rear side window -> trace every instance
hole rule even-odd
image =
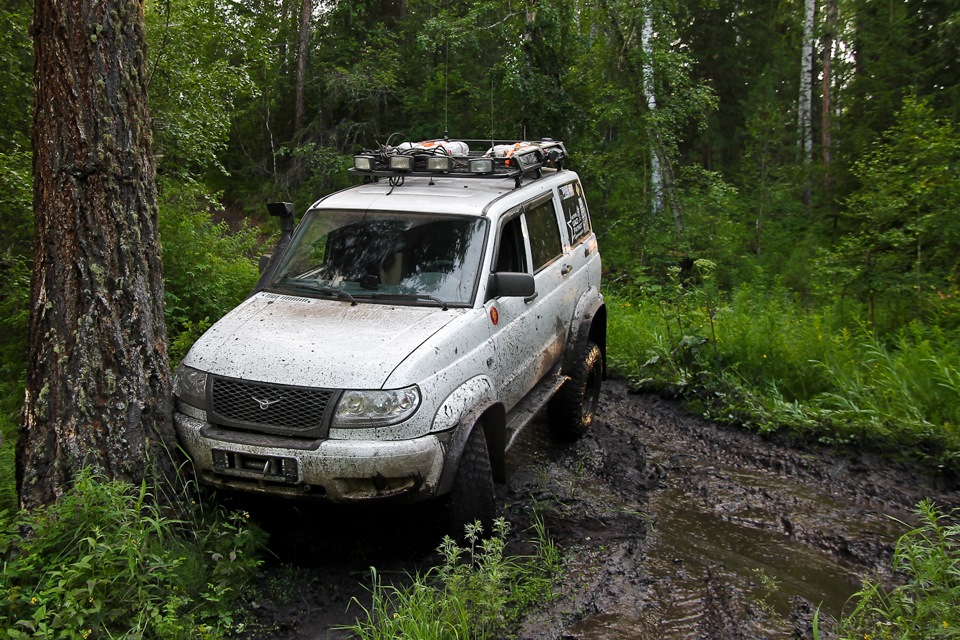
[[[530,240],[532,257],[534,265],[534,273],[539,270],[562,254],[562,247],[558,223],[552,197],[537,204],[526,210],[525,214]]]
[[[582,189],[579,182],[574,182],[560,187],[559,192],[565,221],[570,239],[571,246],[576,244],[591,234],[590,222],[585,201],[582,193]]]

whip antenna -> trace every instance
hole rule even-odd
[[[445,37],[445,57],[444,80],[444,139],[449,141],[448,124],[448,82],[449,60],[449,39]]]

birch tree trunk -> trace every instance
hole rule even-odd
[[[657,109],[657,96],[653,81],[653,17],[649,3],[643,7],[643,26],[640,37],[643,49],[643,92],[647,97],[647,107],[653,114]],[[650,205],[654,213],[663,213],[663,169],[660,165],[660,157],[657,151],[658,144],[655,130],[651,126],[650,145]]]
[[[139,482],[153,463],[172,478],[173,435],[157,224],[157,211],[146,87],[143,4],[137,0],[36,0],[34,12],[35,96],[33,129],[35,238],[25,407],[17,453],[17,484],[21,505],[27,508],[55,501],[70,485],[77,471],[88,466],[110,478]]]
[[[654,34],[652,12],[649,4],[644,6],[643,13],[643,23],[641,34],[643,57],[643,90],[646,97],[649,114],[655,113],[657,107],[654,78],[654,51],[653,42]],[[663,180],[663,171],[658,152],[659,143],[656,135],[655,126],[651,125],[650,129],[651,197],[651,207],[654,213],[661,214],[664,209]]]
[[[802,49],[798,118],[798,129],[802,159],[805,164],[809,164],[812,159],[813,142],[812,119],[813,64],[815,52],[814,47],[814,24],[816,0],[804,0],[804,31]]]

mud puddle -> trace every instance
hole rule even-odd
[[[504,515],[513,525],[513,537],[522,542],[536,512],[545,520],[548,532],[564,553],[564,570],[554,603],[528,615],[516,636],[528,640],[634,638],[811,638],[813,612],[821,606],[821,637],[830,638],[830,623],[863,577],[885,572],[895,541],[906,527],[890,517],[909,521],[915,504],[927,497],[946,507],[958,506],[957,494],[918,474],[860,454],[846,457],[827,452],[791,448],[733,429],[722,428],[688,414],[674,402],[631,393],[623,382],[609,381],[603,393],[597,422],[589,434],[576,443],[555,443],[542,417],[529,427],[508,459],[510,482],[500,489]],[[285,545],[295,545],[300,551],[265,568],[265,579],[279,575],[295,597],[285,603],[265,589],[257,601],[257,620],[247,629],[246,638],[342,638],[333,626],[346,623],[360,611],[345,607],[353,596],[366,605],[370,565],[398,578],[432,563],[432,542],[414,516],[376,511],[333,510],[291,518]]]

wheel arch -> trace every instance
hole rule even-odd
[[[602,356],[602,371],[603,379],[607,379],[607,352],[606,348],[607,332],[607,312],[603,296],[599,294],[586,305],[576,329],[576,333],[568,343],[563,365],[563,371],[569,371],[575,364],[575,360],[579,345],[586,341],[591,341],[599,346]]]
[[[477,405],[463,415],[448,443],[444,466],[438,488],[437,495],[449,492],[453,485],[464,449],[472,431],[479,425],[483,427],[493,478],[495,482],[504,482],[506,478],[505,458],[506,434],[506,420],[504,406],[498,402],[485,402]]]

